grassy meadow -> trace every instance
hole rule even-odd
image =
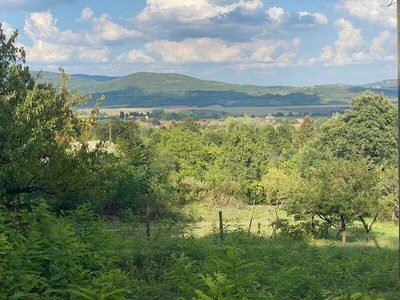
[[[400,297],[400,282],[397,273],[398,227],[390,222],[379,221],[373,228],[370,241],[366,242],[361,224],[356,223],[348,227],[348,242],[344,246],[334,230],[330,230],[328,237],[308,240],[294,240],[278,235],[271,239],[272,229],[270,225],[275,218],[273,207],[263,206],[233,206],[215,207],[196,204],[186,206],[177,214],[159,221],[151,221],[151,238],[145,238],[145,225],[139,222],[129,223],[115,223],[113,228],[129,249],[119,251],[131,253],[132,257],[125,255],[125,259],[139,260],[140,264],[141,276],[148,278],[147,284],[152,284],[153,290],[147,295],[143,289],[142,300],[157,296],[166,299],[313,299],[349,299],[351,295],[358,293],[372,298],[351,298],[352,299],[381,299],[394,300]],[[222,241],[220,237],[218,215],[220,210],[223,214],[224,233]],[[292,219],[282,211],[278,211],[280,218]],[[253,218],[251,234],[247,234],[251,215]],[[159,275],[154,275],[156,269]]]
[[[288,220],[292,225],[294,221],[292,216],[287,216],[285,212],[279,209],[275,212],[274,206],[260,205],[251,206],[245,205],[229,205],[222,207],[216,207],[196,204],[194,205],[188,205],[182,208],[182,212],[190,222],[184,225],[180,225],[179,229],[198,237],[205,237],[219,230],[219,211],[222,211],[224,228],[228,233],[239,229],[248,232],[251,218],[252,220],[250,230],[251,235],[270,237],[273,231],[271,224],[276,218],[276,212],[279,216],[279,218]],[[365,241],[365,233],[363,228],[361,222],[356,222],[347,228],[347,245],[344,247],[354,245],[375,248],[389,248],[395,250],[399,248],[399,241],[398,237],[399,229],[397,225],[390,221],[382,220],[378,220],[372,228],[371,234],[369,243]],[[340,237],[336,237],[337,231],[330,228],[328,237],[323,239],[317,239],[312,241],[313,245],[328,246],[334,245],[343,246]],[[158,230],[160,224],[154,223],[154,229]]]

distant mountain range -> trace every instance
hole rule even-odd
[[[231,84],[217,81],[203,80],[188,76],[174,73],[154,73],[140,72],[121,77],[114,77],[79,74],[72,74],[68,84],[69,88],[85,94],[90,94],[94,100],[101,95],[106,95],[102,107],[153,107],[183,105],[200,107],[211,105],[220,105],[224,107],[296,106],[332,104],[333,105],[348,104],[351,98],[368,90],[377,93],[383,93],[393,101],[397,103],[397,80],[386,80],[374,83],[361,85],[327,84],[301,87],[285,86],[263,86]],[[60,84],[60,73],[44,72],[40,81]],[[33,76],[39,72],[32,72]]]
[[[99,75],[95,75],[77,74],[72,74],[73,77],[78,77],[92,80],[100,82],[108,81],[120,78],[119,76],[112,77],[110,76]]]

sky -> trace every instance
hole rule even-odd
[[[396,41],[396,5],[387,7],[388,0],[174,0],[0,0],[0,22],[7,37],[15,30],[19,30],[18,45],[26,49],[28,64],[31,70],[56,71],[61,67],[69,74],[81,73],[95,75],[122,76],[138,72],[178,73],[202,79],[222,81],[230,83],[269,86],[285,85],[296,86],[308,86],[324,84],[365,84],[383,80],[397,78]]]

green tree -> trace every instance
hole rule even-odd
[[[259,188],[262,176],[267,172],[270,163],[275,161],[281,150],[277,131],[273,126],[263,123],[258,120],[247,117],[235,119],[233,118],[227,118],[221,145],[219,148],[221,155],[218,156],[215,162],[218,168],[222,169],[231,178],[225,182],[236,182],[238,194],[234,197],[240,198],[247,203],[253,203],[256,197],[256,202],[263,201]]]
[[[225,131],[225,135],[221,147],[223,154],[219,159],[222,168],[227,168],[234,176],[235,180],[242,182],[249,180],[260,180],[263,174],[266,170],[271,159],[279,154],[280,148],[279,149],[278,135],[274,127],[270,125],[262,123],[256,120],[247,117],[238,119],[228,118],[226,122],[227,126]]]
[[[376,219],[377,214],[384,209],[380,201],[380,192],[378,186],[380,178],[375,170],[371,170],[365,160],[360,160],[350,161],[327,154],[321,159],[316,159],[307,169],[303,170],[303,178],[295,191],[293,197],[286,208],[290,213],[297,214],[303,217],[308,216],[312,220],[317,216],[328,223],[329,225],[338,229],[338,235],[341,234],[343,243],[346,243],[346,227],[358,219],[363,222],[367,240],[368,239],[371,228]],[[374,220],[371,224],[367,224],[366,217],[373,217]]]
[[[292,145],[294,139],[294,135],[296,131],[295,127],[288,121],[286,119],[283,123],[276,128],[278,134],[280,146],[284,149],[289,149]]]
[[[389,99],[382,94],[379,95],[368,92],[360,96],[353,98],[350,103],[351,109],[347,110],[343,115],[336,115],[321,127],[321,141],[324,149],[332,152],[336,156],[351,159],[354,157],[364,157],[369,161],[375,165],[384,164],[394,165],[397,160],[397,114],[395,106],[391,103]]]
[[[384,206],[383,216],[388,219],[390,218],[392,221],[396,221],[396,214],[399,210],[398,203],[398,194],[399,190],[398,181],[398,171],[397,166],[391,166],[389,167],[385,167],[381,169],[378,169],[380,176],[379,188],[381,193],[381,199],[383,208]]]
[[[110,136],[110,130],[111,132],[111,139],[126,156],[131,152],[135,152],[139,148],[143,148],[143,138],[144,134],[141,129],[139,124],[135,122],[128,120],[122,120],[115,118],[110,121],[99,121],[96,125],[94,130],[96,137],[102,141],[108,141]]]
[[[299,147],[300,146],[304,145],[306,142],[310,140],[316,136],[316,129],[313,121],[307,114],[303,119],[303,121],[299,128],[296,138],[296,143]]]
[[[161,125],[160,120],[158,118],[154,117],[151,122],[152,125],[155,126]]]
[[[298,178],[297,178],[295,173],[274,167],[269,169],[267,174],[263,178],[263,180],[266,191],[267,200],[268,204],[278,207],[285,204],[292,196],[294,188],[298,182]]]
[[[95,183],[99,175],[99,168],[102,154],[100,150],[88,151],[87,146],[79,147],[73,151],[70,144],[75,139],[86,140],[94,123],[94,117],[98,110],[97,104],[90,117],[85,119],[79,117],[70,109],[74,106],[85,103],[88,98],[67,89],[68,76],[60,68],[62,80],[60,86],[54,88],[52,84],[36,84],[25,63],[25,52],[23,48],[16,47],[17,31],[7,40],[0,23],[0,117],[2,121],[0,125],[0,202],[10,207],[15,207],[28,199],[30,194],[35,197],[37,193],[48,198],[59,207],[69,201],[67,195],[82,195],[95,190]]]
[[[174,186],[178,194],[178,198],[181,203],[203,200],[209,190],[209,186],[204,182],[204,177],[213,163],[217,152],[215,144],[205,145],[203,136],[199,127],[190,119],[186,119],[184,122],[174,125],[167,129],[153,131],[149,137],[149,146],[155,159],[161,160],[170,166],[171,170],[168,181]]]

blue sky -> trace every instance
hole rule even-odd
[[[19,32],[18,45],[26,47],[28,64],[32,70],[56,71],[62,66],[69,74],[80,73],[99,75],[121,76],[141,71],[178,73],[200,78],[241,84],[298,86],[322,84],[363,84],[397,77],[396,44],[396,6],[386,7],[387,0],[176,0],[105,0],[101,1],[83,0],[0,0],[0,22],[7,35],[17,28]]]

